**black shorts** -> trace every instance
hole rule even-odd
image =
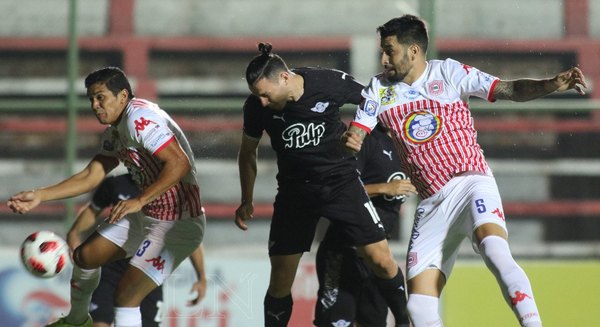
[[[116,287],[122,275],[129,265],[129,258],[115,261],[102,266],[101,278],[98,286],[92,296],[90,307],[90,314],[94,322],[103,322],[108,324],[112,324],[114,320],[114,295]],[[158,307],[162,301],[162,287],[159,286],[146,296],[142,302],[140,308],[142,316],[142,327],[159,327],[161,318],[158,314]]]
[[[378,327],[387,327],[388,306],[373,280],[373,275],[356,253],[353,248],[336,246],[330,243],[322,243],[317,253],[317,274],[319,282],[319,288],[315,311],[314,326],[330,326],[339,324],[343,322],[349,323],[358,322],[361,326]]]
[[[269,238],[269,255],[288,255],[310,251],[318,220],[321,216],[329,219],[340,231],[345,243],[355,246],[361,246],[385,240],[385,232],[377,214],[358,176],[351,174],[342,176],[331,176],[318,182],[292,182],[280,183],[279,190],[274,203],[274,209]]]

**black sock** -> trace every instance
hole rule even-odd
[[[293,305],[293,300],[291,295],[281,298],[277,298],[273,297],[267,293],[264,300],[264,307],[265,327],[286,327],[290,319]]]
[[[406,292],[404,284],[404,277],[399,267],[397,276],[390,279],[382,279],[376,276],[374,278],[378,289],[385,299],[395,319],[395,326],[409,326],[409,320],[407,310],[407,301]]]

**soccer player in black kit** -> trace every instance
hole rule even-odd
[[[252,59],[246,70],[246,79],[251,93],[244,105],[244,129],[238,157],[241,188],[241,203],[236,212],[235,224],[242,230],[247,230],[246,220],[253,218],[253,195],[256,173],[258,144],[264,130],[270,137],[271,145],[277,154],[278,174],[278,191],[275,200],[268,245],[271,265],[270,283],[264,300],[265,326],[287,326],[293,306],[291,288],[302,253],[310,250],[319,217],[326,217],[339,228],[344,242],[357,247],[358,252],[374,272],[376,283],[388,301],[405,301],[403,276],[389,248],[383,227],[375,209],[364,189],[356,168],[356,158],[342,147],[340,138],[347,128],[340,118],[339,108],[346,103],[358,104],[362,101],[361,92],[363,86],[346,73],[335,70],[315,68],[299,68],[290,70],[281,57],[271,52],[271,44],[260,43],[259,48],[261,54]]]
[[[354,247],[344,245],[339,231],[335,226],[329,226],[317,252],[316,265],[319,286],[314,325],[319,326],[351,326],[355,322],[358,327],[387,327],[388,305],[374,283],[372,272],[358,256]],[[414,188],[401,168],[399,159],[393,141],[388,135],[388,129],[378,124],[369,137],[365,139],[361,151],[357,153],[358,167],[366,190],[384,226],[388,240],[398,219],[401,205]],[[405,303],[395,303],[400,305],[391,309],[396,319],[395,326],[409,326]]]

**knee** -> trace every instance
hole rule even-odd
[[[73,254],[73,258],[74,264],[81,268],[86,269],[94,269],[100,267],[100,266],[89,260],[87,260],[83,246],[79,246],[74,250]]]
[[[505,255],[510,253],[510,249],[506,240],[498,236],[493,235],[485,237],[481,240],[479,244],[479,248],[480,252],[488,257],[492,258]]]
[[[438,308],[439,302],[439,298],[420,294],[410,294],[407,304],[407,309],[412,322],[415,327],[426,326],[443,326]]]
[[[510,270],[514,269],[518,267],[512,256],[509,246],[506,240],[500,237],[496,236],[488,236],[482,240],[479,247],[480,252],[484,259],[495,268],[499,270]]]
[[[272,270],[268,292],[272,296],[278,298],[286,296],[291,294],[291,290],[292,286],[295,276],[296,271],[280,270]]]

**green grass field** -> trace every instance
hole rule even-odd
[[[537,304],[545,327],[557,327],[574,326],[589,327],[600,326],[600,261],[534,261],[518,260],[519,264],[526,272],[532,284]],[[500,291],[495,279],[482,262],[457,262],[443,296],[443,308],[445,327],[497,327],[520,326],[512,312],[502,298]]]

